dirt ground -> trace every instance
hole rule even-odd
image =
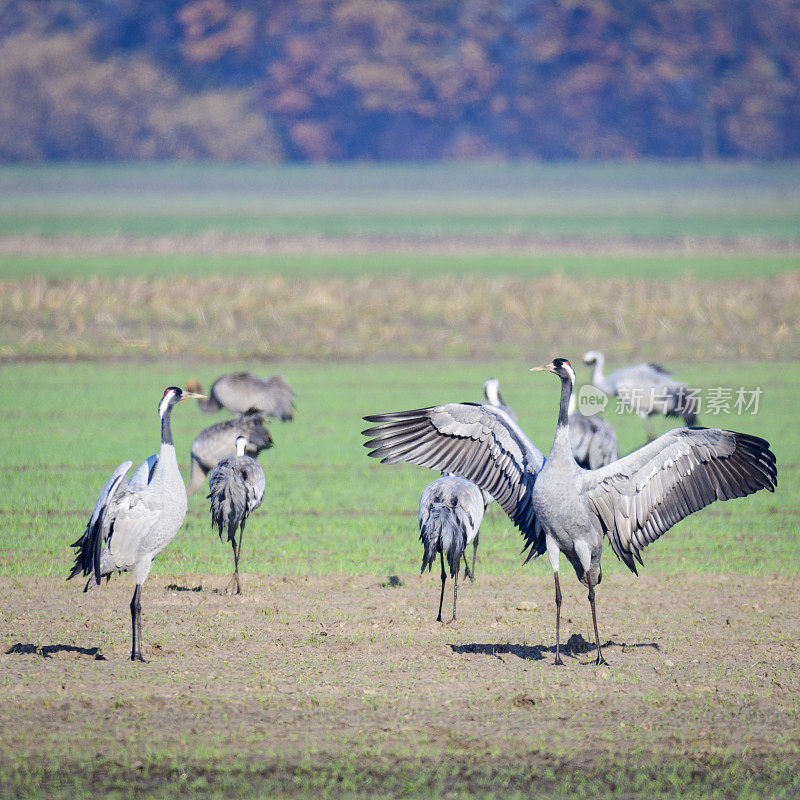
[[[0,621],[4,639],[0,654],[0,765],[7,776],[38,763],[46,770],[86,770],[90,764],[111,762],[139,773],[163,757],[183,776],[202,760],[205,769],[228,758],[244,764],[270,765],[271,774],[310,759],[334,760],[368,754],[372,766],[455,758],[461,768],[482,753],[481,767],[473,763],[473,786],[499,779],[498,763],[530,768],[594,772],[613,762],[631,770],[644,763],[741,764],[751,771],[777,768],[799,775],[800,609],[796,579],[731,576],[642,577],[609,576],[598,589],[599,626],[608,666],[594,666],[589,606],[584,591],[571,574],[563,574],[562,642],[568,643],[564,667],[554,667],[554,613],[552,579],[539,573],[513,578],[478,574],[476,584],[461,582],[457,623],[435,624],[439,576],[275,578],[244,574],[242,597],[220,595],[228,576],[150,577],[142,594],[146,665],[129,662],[131,576],[122,576],[84,595],[80,584],[57,578],[0,579]],[[451,582],[447,583],[445,616],[452,610]]]

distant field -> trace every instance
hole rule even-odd
[[[0,234],[161,236],[196,234],[209,231],[240,234],[312,235],[325,236],[391,235],[411,236],[461,235],[621,236],[639,238],[717,237],[731,239],[758,237],[783,241],[800,239],[800,165],[656,164],[529,164],[363,165],[328,167],[290,166],[222,166],[196,165],[5,167],[0,170]]]
[[[401,363],[382,365],[284,363],[279,366],[241,364],[265,374],[281,370],[298,390],[296,422],[271,425],[276,447],[261,456],[268,482],[267,499],[249,527],[243,557],[246,571],[269,575],[348,574],[385,575],[418,571],[421,555],[415,516],[420,490],[435,474],[422,468],[381,466],[367,457],[361,441],[362,415],[441,402],[480,399],[483,380],[493,375],[501,379],[506,400],[512,403],[530,436],[546,453],[553,439],[558,384],[552,376],[530,375],[528,361],[496,363]],[[0,471],[4,491],[0,507],[5,534],[0,539],[0,575],[65,575],[71,556],[70,544],[82,531],[98,493],[111,470],[124,459],[141,460],[158,449],[157,404],[164,387],[197,377],[206,384],[223,370],[190,363],[157,361],[138,364],[6,365],[0,389]],[[758,415],[701,416],[702,423],[749,431],[771,440],[778,456],[780,481],[778,492],[713,506],[683,523],[644,553],[647,573],[717,572],[798,574],[800,570],[800,528],[796,500],[800,486],[800,434],[785,422],[800,388],[800,368],[795,364],[768,365],[673,364],[681,377],[698,386],[762,387],[764,391]],[[210,528],[207,502],[200,492],[190,500],[189,517],[176,541],[155,563],[161,575],[179,575],[188,572],[226,574],[231,556]],[[496,507],[485,522],[479,557],[482,571],[505,575],[546,573],[546,564],[521,565],[519,535]],[[225,417],[201,414],[193,403],[177,407],[173,423],[180,461],[186,466],[192,438],[204,427]],[[642,444],[643,432],[639,419],[613,414],[623,453]],[[603,566],[610,574],[625,572],[608,549]]]
[[[639,255],[535,255],[513,254],[478,255],[466,253],[449,255],[424,252],[412,254],[377,253],[338,255],[312,254],[253,255],[65,255],[61,253],[48,256],[0,255],[0,278],[22,278],[38,275],[49,278],[131,277],[187,275],[266,276],[281,275],[294,278],[382,276],[417,278],[448,275],[533,277],[557,273],[576,278],[632,277],[648,280],[667,280],[687,275],[705,281],[777,275],[783,272],[800,270],[800,254],[736,255],[710,255],[678,254],[643,256]]]

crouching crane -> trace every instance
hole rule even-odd
[[[234,419],[221,422],[204,429],[195,439],[191,447],[191,472],[187,493],[190,498],[205,482],[206,476],[221,459],[236,455],[236,440],[240,435],[246,438],[246,454],[255,458],[264,450],[273,447],[273,441],[270,432],[263,424],[263,419],[258,413],[248,412]]]
[[[150,457],[136,472],[130,482],[125,483],[125,478],[132,465],[131,460],[120,464],[104,486],[84,534],[72,546],[77,548],[76,559],[68,579],[80,574],[91,577],[85,586],[85,592],[93,583],[100,585],[102,576],[108,577],[114,572],[131,571],[136,583],[131,605],[132,629],[131,661],[142,661],[141,589],[152,567],[153,559],[169,545],[183,522],[187,509],[186,489],[179,470],[171,432],[170,420],[173,408],[184,399],[204,397],[172,386],[165,390],[158,409],[161,425],[161,446],[158,457]]]

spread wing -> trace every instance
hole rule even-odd
[[[493,497],[523,533],[531,536],[534,529],[534,513],[530,497],[534,482],[545,461],[544,457],[506,412],[489,404],[451,403],[428,408],[366,416],[364,420],[380,424],[363,431],[363,435],[373,437],[363,445],[372,450],[368,455],[390,464],[406,462],[448,472],[470,480]]]
[[[670,431],[647,445],[604,467],[583,473],[584,490],[597,528],[608,536],[615,554],[635,573],[635,559],[642,563],[640,551],[685,517],[715,501],[745,496],[762,489],[773,491],[777,484],[776,461],[767,441],[750,435],[717,429],[680,428]]]

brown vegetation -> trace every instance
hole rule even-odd
[[[657,356],[665,360],[750,358],[755,359],[800,359],[796,322],[800,298],[800,274],[795,272],[763,279],[721,281],[711,285],[690,277],[663,282],[623,279],[571,279],[558,275],[532,279],[508,278],[448,277],[414,280],[402,278],[294,279],[283,277],[181,277],[138,279],[7,280],[0,282],[0,357],[7,360],[46,356],[71,358],[198,355],[209,357],[276,357],[322,359],[451,358],[513,358],[536,350],[548,352],[596,341],[624,356]]]
[[[161,3],[36,3],[29,0],[6,0],[0,28],[0,129],[9,131],[0,141],[1,160],[56,158],[275,158],[279,151],[272,124],[288,157],[314,161],[340,159],[729,157],[788,158],[800,156],[800,17],[797,0],[687,2],[672,0],[614,3],[577,0],[435,3],[424,0],[325,0],[320,2],[200,0],[167,0]],[[198,95],[208,96],[201,114],[181,108]],[[119,124],[119,137],[106,133]],[[155,109],[159,124],[148,121]]]

